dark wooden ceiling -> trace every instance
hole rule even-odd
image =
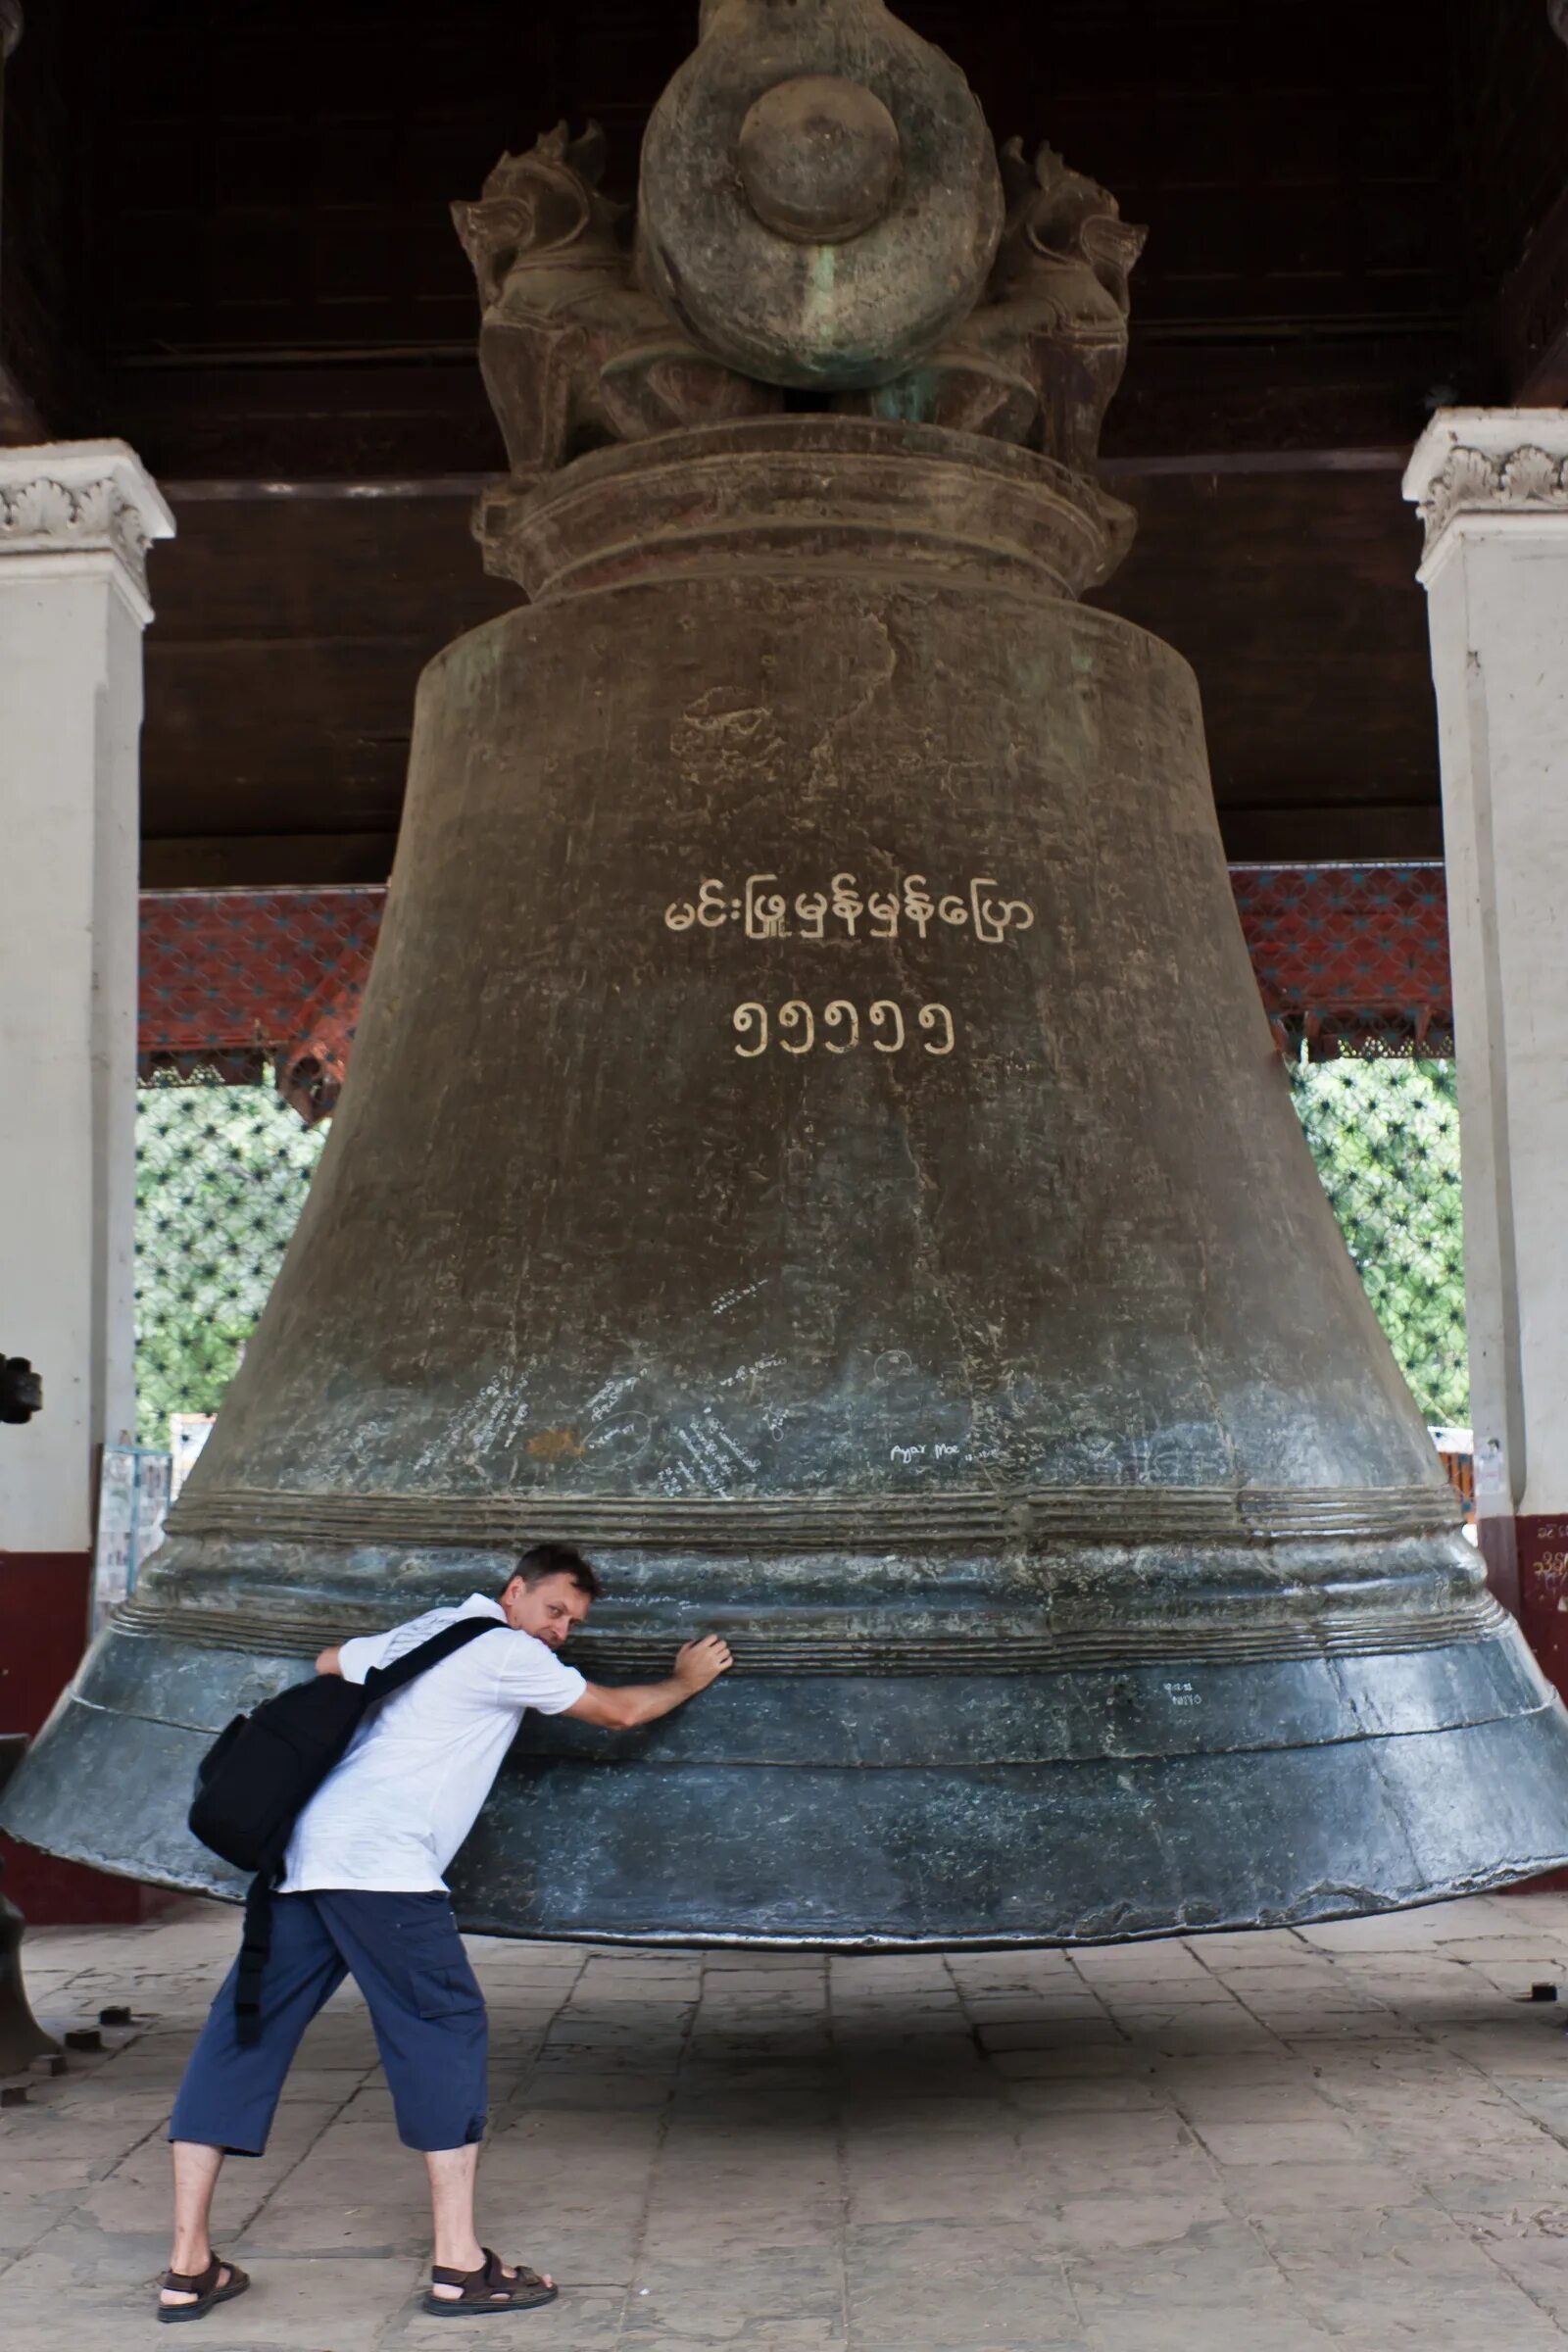
[[[501,461],[473,360],[473,290],[446,207],[560,117],[606,124],[619,192],[630,195],[645,112],[692,40],[695,0],[451,0],[438,12],[373,0],[36,0],[11,70],[1,331],[19,415],[37,432],[123,434],[170,488],[181,535],[155,555],[144,767],[149,880],[343,880],[384,871],[398,813],[414,683],[425,658],[514,594],[483,577],[466,524],[474,484]],[[1435,741],[1414,524],[1398,494],[1399,462],[1436,401],[1510,395],[1496,323],[1500,281],[1568,180],[1568,61],[1535,0],[1481,10],[1469,0],[1062,0],[987,7],[909,0],[901,13],[963,62],[1000,135],[1048,136],[1152,231],[1136,279],[1133,360],[1105,438],[1110,478],[1141,513],[1138,548],[1102,601],[1177,643],[1202,683],[1221,818],[1234,857],[1430,856],[1440,843]],[[1497,190],[1502,121],[1525,170]]]

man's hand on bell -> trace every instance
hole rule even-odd
[[[672,1677],[692,1694],[706,1689],[731,1668],[733,1662],[728,1643],[715,1634],[685,1643],[678,1653]]]

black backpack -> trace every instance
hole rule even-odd
[[[201,1759],[188,1822],[192,1835],[221,1858],[254,1875],[247,1902],[235,1995],[238,2039],[251,2044],[259,2037],[261,1979],[270,1944],[270,1902],[297,1817],[345,1754],[357,1730],[372,1707],[484,1633],[505,1629],[489,1616],[452,1623],[387,1667],[372,1669],[361,1686],[327,1674],[289,1688],[247,1714],[234,1718]]]

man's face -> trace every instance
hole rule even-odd
[[[573,1628],[586,1618],[591,1599],[569,1576],[556,1573],[530,1587],[515,1576],[502,1593],[500,1605],[511,1628],[528,1633],[559,1651]]]

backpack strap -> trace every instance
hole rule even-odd
[[[283,1854],[269,1857],[253,1879],[245,1904],[243,1934],[236,1974],[234,1996],[237,2043],[254,2047],[261,2034],[261,1991],[272,1937],[272,1896],[282,1873]],[[508,1629],[487,1617],[461,1620],[443,1629],[388,1667],[370,1670],[363,1687],[371,1700],[380,1700],[485,1633]]]
[[[245,1903],[242,1940],[236,1968],[234,1999],[236,2040],[241,2047],[254,2047],[261,2039],[261,1988],[270,1948],[272,1929],[272,1893],[280,1866],[270,1859],[253,1879]]]
[[[502,1622],[487,1617],[464,1619],[444,1628],[387,1667],[373,1668],[367,1674],[363,1687],[372,1699],[380,1700],[448,1657],[483,1634],[510,1629]]]

